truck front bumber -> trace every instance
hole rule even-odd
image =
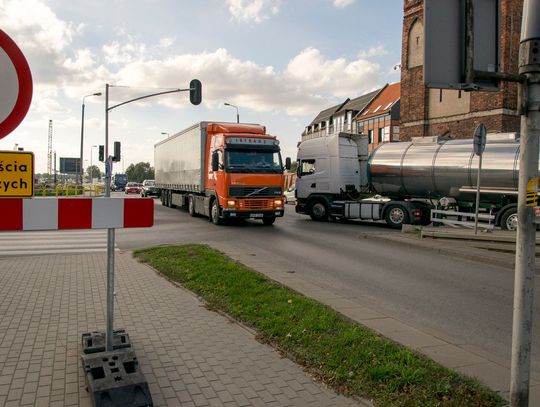
[[[247,219],[251,218],[255,219],[259,219],[273,217],[283,217],[284,213],[284,210],[254,210],[244,211],[233,209],[223,209],[223,217],[226,219],[232,219],[236,218]]]
[[[223,209],[222,213],[224,218],[255,218],[282,217],[284,214],[284,201],[283,197],[269,198],[241,198],[232,197],[223,200]]]

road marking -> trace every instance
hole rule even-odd
[[[72,254],[106,252],[107,248],[107,230],[98,229],[94,230],[57,231],[38,231],[16,232],[0,232],[0,257],[10,256],[42,255],[53,254]],[[119,250],[115,243],[115,251]]]

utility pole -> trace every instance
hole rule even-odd
[[[518,214],[518,227],[516,241],[516,250],[514,296],[510,399],[510,406],[515,407],[527,407],[529,403],[529,391],[531,358],[534,288],[536,239],[536,226],[534,222],[534,205],[528,207],[526,200],[527,192],[537,192],[539,155],[540,123],[540,0],[524,0],[519,58],[519,73],[525,77],[525,81],[521,84],[521,115]]]

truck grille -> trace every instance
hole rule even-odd
[[[245,199],[238,201],[239,210],[240,209],[254,210],[259,209],[270,209],[272,204],[272,200],[266,199]]]
[[[276,197],[282,195],[282,187],[270,186],[266,187],[262,186],[230,186],[229,189],[229,196],[234,197],[247,197],[245,196],[254,197]]]

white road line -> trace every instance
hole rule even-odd
[[[51,254],[73,254],[82,253],[105,252],[107,248],[107,230],[91,230],[85,231],[75,230],[73,231],[43,231],[21,232],[4,232],[0,233],[0,256],[40,255]],[[115,244],[115,251],[119,250]]]

